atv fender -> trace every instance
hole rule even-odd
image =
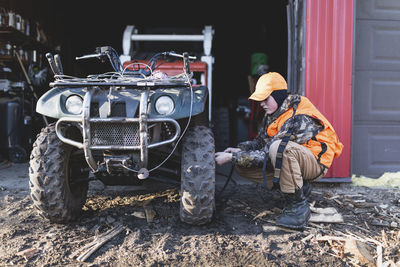
[[[187,88],[162,88],[149,91],[149,118],[171,118],[175,120],[190,117],[191,98],[193,97],[193,102],[191,115],[194,116],[199,114],[205,111],[208,98],[208,89],[204,86],[198,86],[191,89]],[[57,119],[65,117],[73,117],[80,118],[82,114],[74,115],[68,112],[65,108],[65,103],[67,98],[72,95],[79,95],[83,99],[87,91],[87,88],[65,88],[55,87],[40,97],[37,103],[36,110],[39,114]],[[158,98],[166,95],[170,97],[174,100],[175,107],[172,113],[167,116],[158,114],[155,109],[155,103]],[[120,92],[125,90],[132,92],[130,95],[128,92],[125,96],[118,99],[118,101],[124,101],[124,98],[131,100],[140,102],[140,93],[136,93],[144,89],[118,89]],[[109,91],[103,90],[105,91],[95,95],[97,100],[106,99]]]
[[[37,103],[36,108],[36,112],[45,116],[54,118],[58,119],[62,117],[81,117],[81,115],[73,115],[67,112],[65,108],[65,102],[68,97],[72,95],[79,95],[83,99],[86,93],[86,88],[65,88],[55,87],[44,94],[40,97]]]
[[[191,115],[194,116],[199,114],[206,110],[206,106],[208,99],[208,91],[207,87],[203,86],[199,86],[197,87],[193,87],[193,94],[191,94],[191,90],[189,88],[183,89],[182,88],[176,89],[163,89],[155,90],[153,94],[150,95],[150,111],[149,118],[168,117],[174,119],[181,119],[186,118],[190,116],[190,107],[191,97],[193,97],[193,102]],[[166,116],[158,114],[155,109],[155,103],[157,99],[164,95],[166,95],[172,98],[175,104],[175,107],[173,111],[170,115]]]

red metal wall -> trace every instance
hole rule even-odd
[[[341,157],[335,159],[326,177],[350,177],[351,128],[352,65],[353,37],[353,10],[354,6],[352,0],[307,0],[306,5],[305,62],[305,94],[324,115],[330,121],[344,146]]]

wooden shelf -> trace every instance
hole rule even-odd
[[[12,56],[0,55],[0,61],[13,61],[14,59],[14,57]]]
[[[43,52],[52,51],[54,50],[52,49],[51,49],[49,44],[47,44],[37,41],[34,37],[30,36],[28,36],[22,32],[12,27],[6,27],[2,26],[4,27],[0,27],[0,38],[4,41],[10,41],[12,45],[22,46],[25,49],[33,49],[38,50]]]

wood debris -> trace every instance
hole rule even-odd
[[[263,226],[263,231],[266,232],[283,231],[291,233],[298,233],[298,231],[287,228],[277,226],[263,225],[262,228]]]
[[[389,221],[388,223],[387,221],[374,219],[374,220],[371,221],[373,222],[370,222],[371,225],[384,227],[389,227],[390,225]]]
[[[384,247],[388,247],[387,236],[386,238],[386,233],[383,228],[381,232],[382,238],[382,240]]]
[[[343,259],[347,254],[350,261],[354,264],[359,263],[363,266],[375,266],[374,257],[371,253],[374,249],[367,243],[373,241],[378,242],[375,240],[367,240],[360,237],[351,233],[347,234],[344,234],[338,231],[337,232],[343,236],[324,235],[326,236],[317,235],[315,238],[316,241],[321,242],[328,242],[331,248],[336,254],[336,256]],[[379,245],[376,247],[380,247]]]
[[[344,259],[346,257],[348,262],[349,260],[353,266],[383,266],[392,267],[400,266],[400,261],[396,262],[387,256],[392,255],[394,248],[400,247],[400,231],[389,230],[390,232],[381,229],[381,236],[373,238],[359,233],[352,233],[349,229],[345,229],[346,233],[341,232],[337,230],[333,230],[333,235],[324,235],[316,234],[315,238],[307,236],[300,241],[312,239],[318,242],[326,242],[329,244],[330,250],[325,250],[324,253]],[[332,251],[336,254],[329,253],[329,251]]]
[[[28,260],[34,256],[38,253],[40,252],[40,250],[36,248],[29,248],[18,252],[16,255],[18,256],[22,256],[26,259],[24,260]]]
[[[154,220],[154,216],[155,218],[156,213],[152,207],[153,206],[144,206],[144,210],[146,219],[148,223],[152,223]]]
[[[333,199],[335,202],[341,206],[344,204],[340,201],[336,199]]]
[[[349,256],[352,261],[357,261],[363,266],[368,266],[372,267],[375,266],[374,262],[374,258],[369,251],[372,249],[366,244],[361,242],[354,239],[348,238],[350,239],[346,239],[344,246],[344,253],[349,255],[351,256]]]
[[[351,198],[356,197],[363,197],[363,194],[358,194],[360,193],[356,194],[348,194],[345,196]]]
[[[141,211],[136,211],[131,214],[136,217],[141,219],[145,219],[146,217],[145,212]]]
[[[336,195],[331,197],[326,197],[326,199],[331,200],[336,199],[342,196],[338,195]]]
[[[327,223],[342,223],[344,222],[343,217],[340,213],[338,213],[336,209],[331,207],[325,208],[320,208],[310,207],[310,208],[312,212],[309,220],[310,222]]]
[[[313,200],[310,204],[311,216],[304,231],[304,235],[299,241],[305,244],[309,242],[312,246],[317,246],[320,255],[329,255],[340,259],[353,266],[378,266],[391,267],[400,266],[400,262],[392,248],[395,247],[400,247],[400,231],[395,231],[396,227],[400,224],[400,219],[398,216],[400,209],[396,206],[391,206],[390,204],[376,203],[367,198],[363,199],[364,195],[360,194],[346,195],[341,194],[337,195],[325,194],[322,197],[327,200],[333,200],[333,207],[328,207],[324,208],[318,207],[318,200]],[[295,230],[277,226],[275,225],[275,221],[271,220],[283,211],[275,207],[267,210],[253,210],[245,203],[241,201],[229,201],[231,206],[241,210],[252,217],[254,221],[258,220],[269,225],[262,225],[263,231],[267,233],[282,231],[292,233],[300,233]],[[379,236],[375,235],[377,230],[375,226],[382,226],[387,228],[379,230]],[[352,221],[352,218],[358,218],[362,215],[363,219],[360,223],[358,220]],[[338,212],[338,208],[343,209],[343,214]],[[344,216],[349,222],[344,223]],[[359,229],[354,233],[349,230]],[[340,224],[337,226],[326,224]],[[345,232],[338,231],[339,228]]]
[[[377,246],[377,261],[376,266],[378,267],[382,267],[383,260],[382,259],[382,246]]]
[[[345,200],[353,205],[354,207],[359,208],[369,208],[376,207],[377,203],[369,202],[364,201],[366,200],[353,200],[349,198],[345,198]]]
[[[320,208],[310,207],[310,210],[315,213],[324,214],[333,214],[338,213],[336,209],[332,207],[324,208]]]
[[[305,243],[307,241],[314,237],[314,234],[310,233],[312,234],[310,234],[307,236],[301,239],[301,242]]]
[[[338,213],[334,214],[318,214],[312,213],[310,219],[308,220],[312,222],[325,223],[343,223],[344,221],[342,215]]]
[[[323,193],[315,190],[314,190],[310,193],[313,194],[323,195]]]
[[[308,225],[313,227],[316,228],[323,229],[324,227],[315,223],[308,221]]]
[[[332,236],[327,235],[325,236],[317,235],[315,239],[317,241],[345,241],[349,238],[344,237]]]
[[[275,213],[269,210],[263,210],[254,217],[253,220],[259,219],[268,216],[266,215],[271,215],[275,214]]]
[[[107,242],[113,238],[124,230],[125,230],[125,226],[119,225],[104,233],[98,236],[91,242],[76,251],[69,256],[70,258],[74,258],[79,254],[80,254],[76,259],[80,261],[85,261],[96,251]]]

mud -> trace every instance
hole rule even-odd
[[[3,163],[0,168],[0,266],[172,266],[375,266],[380,259],[377,255],[377,246],[382,246],[382,262],[388,266],[400,264],[400,227],[400,191],[392,188],[373,189],[364,187],[355,187],[350,184],[337,184],[315,183],[314,188],[309,200],[316,207],[335,207],[343,216],[345,222],[340,224],[318,223],[311,223],[302,231],[288,231],[274,227],[274,221],[282,210],[282,199],[278,191],[268,192],[259,185],[248,183],[231,183],[217,199],[215,217],[211,223],[203,226],[190,226],[179,221],[179,186],[149,181],[142,187],[106,187],[96,181],[91,183],[87,200],[80,220],[69,224],[52,224],[38,216],[29,197],[28,174],[28,164],[15,164],[8,166]],[[118,225],[125,226],[123,231],[100,247],[84,262],[78,260],[73,256],[96,237]],[[357,239],[363,246],[363,258],[357,257],[345,250],[343,238]],[[154,211],[155,215],[153,222],[146,222],[145,209]],[[317,238],[322,236],[333,236],[342,238],[341,240],[322,241]],[[219,177],[217,191],[221,190],[225,177]],[[254,219],[263,210],[265,216]]]

